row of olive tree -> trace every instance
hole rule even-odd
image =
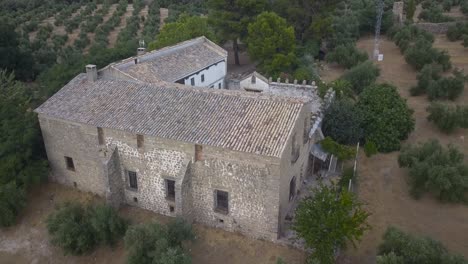
[[[98,245],[105,245],[113,247],[123,237],[128,254],[126,263],[131,264],[188,264],[192,262],[190,256],[184,251],[183,244],[184,241],[194,240],[194,236],[191,225],[181,219],[170,222],[167,226],[158,224],[157,222],[129,226],[129,222],[119,216],[116,210],[107,205],[93,205],[84,206],[79,203],[74,203],[68,202],[59,206],[47,219],[47,225],[48,231],[51,236],[51,242],[63,249],[65,254],[80,255],[94,251]]]

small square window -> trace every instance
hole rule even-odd
[[[133,171],[128,171],[129,183],[129,187],[136,190],[138,189],[137,178],[137,173]]]
[[[143,148],[144,144],[144,136],[142,135],[137,135],[137,147],[139,148]]]
[[[205,77],[203,73],[201,76],[201,82],[204,82],[205,81]]]
[[[175,181],[173,180],[167,180],[166,178],[165,182],[166,188],[166,198],[169,200],[175,200]]]
[[[222,88],[222,84],[220,82],[218,85],[218,89],[221,89]]]
[[[229,210],[229,203],[228,196],[228,192],[223,191],[219,190],[215,190],[215,209],[216,211],[224,214],[228,214]]]
[[[169,209],[172,214],[175,210],[174,206],[169,206]]]
[[[137,197],[133,197],[133,201],[136,203],[138,203],[138,201]]]
[[[193,77],[189,80],[191,81],[191,85],[194,86],[195,86],[195,79]]]
[[[71,171],[75,171],[75,168],[73,159],[70,157],[65,156],[66,165],[67,169]]]
[[[98,136],[98,141],[99,145],[103,145],[105,144],[104,133],[103,129],[100,127],[97,128]]]

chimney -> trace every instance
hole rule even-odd
[[[143,47],[139,47],[137,50],[137,56],[141,56],[145,54],[146,53],[146,49]]]
[[[95,82],[97,79],[97,70],[96,65],[88,64],[90,65],[86,65],[86,72],[87,78],[89,82]]]

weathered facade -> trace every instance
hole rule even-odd
[[[88,73],[79,75],[35,111],[38,115],[51,168],[51,180],[104,196],[112,205],[129,204],[144,208],[167,216],[180,216],[211,226],[242,233],[252,237],[275,240],[282,235],[285,219],[296,195],[302,184],[308,164],[310,147],[315,143],[310,140],[312,102],[306,98],[290,97],[223,90],[201,89],[161,80],[146,82],[118,77],[122,72],[113,75],[109,74],[109,67],[95,75],[91,66]]]

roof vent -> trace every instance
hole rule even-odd
[[[146,49],[143,47],[139,47],[137,50],[137,55],[140,56],[145,54],[146,53]]]
[[[95,82],[97,79],[97,70],[96,65],[88,64],[90,65],[86,65],[86,72],[87,78],[89,82]]]

